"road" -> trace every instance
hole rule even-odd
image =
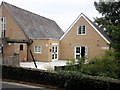
[[[27,90],[25,89],[31,90],[35,90],[33,89],[38,90],[55,90],[53,89],[52,89],[44,87],[40,87],[29,85],[16,83],[10,82],[2,82],[2,90],[9,90],[9,89],[12,90],[13,89],[15,90],[19,89],[17,90],[21,89],[25,90],[23,89]],[[11,89],[10,89],[10,88],[11,88]]]

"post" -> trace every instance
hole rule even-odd
[[[37,66],[33,55],[31,49],[30,52],[31,55],[36,68],[37,68]]]

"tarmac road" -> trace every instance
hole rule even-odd
[[[16,83],[10,82],[2,82],[2,90],[55,90],[53,89],[52,89],[44,87],[40,87],[29,85]]]

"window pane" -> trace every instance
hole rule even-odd
[[[76,47],[76,53],[80,53],[80,47]]]
[[[80,57],[80,55],[76,55],[76,59],[79,59]]]
[[[52,54],[52,59],[54,59],[54,54]]]
[[[78,30],[78,34],[85,34],[86,30],[85,29],[85,25],[81,26],[79,26]]]
[[[85,34],[85,30],[86,29],[82,30],[82,34]]]
[[[81,25],[78,30],[78,34],[81,34]]]
[[[57,51],[57,45],[55,51],[56,53]]]
[[[83,34],[85,34],[85,26],[83,26],[82,33]]]
[[[52,53],[54,53],[54,47],[52,47]]]
[[[35,52],[41,52],[41,47],[39,46],[35,46]]]
[[[37,46],[35,46],[35,52],[37,52]]]
[[[55,54],[55,59],[57,59],[57,54]]]
[[[82,26],[83,30],[85,30],[85,26]]]

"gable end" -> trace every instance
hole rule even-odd
[[[94,29],[105,41],[109,44],[112,42],[106,38],[97,28],[93,25],[92,21],[90,21],[82,12],[78,17],[72,24],[65,33],[60,39],[61,41],[71,29],[82,16]]]

